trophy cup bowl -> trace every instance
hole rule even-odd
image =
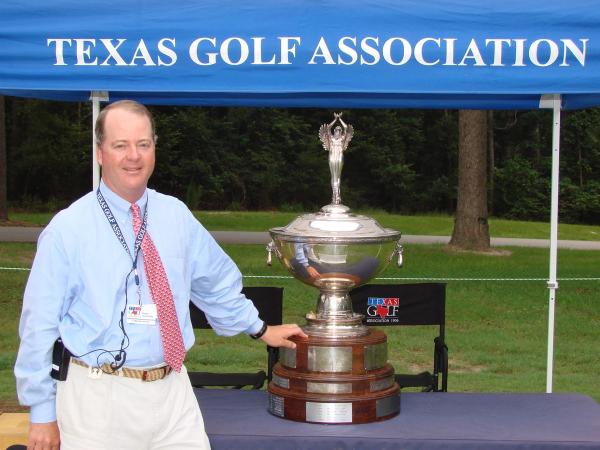
[[[400,389],[394,379],[394,370],[387,360],[387,337],[382,331],[367,328],[362,322],[363,316],[353,312],[349,291],[367,282],[383,271],[396,255],[401,266],[402,248],[399,242],[400,232],[385,228],[372,218],[352,213],[348,207],[340,203],[340,178],[344,151],[353,135],[353,127],[343,122],[341,114],[335,114],[332,123],[322,125],[318,133],[328,154],[333,195],[331,203],[316,213],[302,215],[285,227],[271,228],[270,233],[272,240],[267,247],[269,265],[273,252],[296,279],[319,290],[316,311],[306,314],[307,324],[302,327],[307,337],[291,336],[296,348],[281,347],[279,361],[274,367],[272,379],[268,385],[269,401],[268,409],[273,415],[296,421],[332,424],[365,423],[388,419],[398,414],[400,409]]]
[[[381,227],[374,219],[365,216],[352,214],[349,209],[343,205],[327,205],[319,213],[300,216],[286,227],[271,228],[270,233],[272,240],[268,247],[269,251],[275,253],[280,261],[297,280],[321,290],[315,312],[307,315],[308,324],[303,329],[308,334],[324,336],[358,336],[367,334],[368,330],[362,323],[362,316],[353,312],[349,291],[369,281],[383,271],[396,255],[401,255],[400,232]]]

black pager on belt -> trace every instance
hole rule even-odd
[[[54,343],[52,358],[52,368],[50,374],[53,379],[60,381],[65,381],[67,377],[68,369],[70,361],[71,354],[68,349],[66,349],[60,337]]]

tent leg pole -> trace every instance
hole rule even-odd
[[[96,136],[94,127],[100,111],[100,101],[98,96],[92,94],[92,136],[93,141],[92,146],[92,184],[94,192],[98,188],[99,184],[100,176],[100,171],[97,156]]]
[[[97,151],[95,130],[95,126],[100,110],[100,102],[109,100],[107,91],[91,91],[90,99],[92,102],[92,137],[93,141],[92,144],[92,184],[94,192],[98,188],[100,181],[100,167],[97,158]]]
[[[560,95],[555,95],[553,101],[553,127],[552,150],[552,168],[551,191],[551,212],[550,245],[549,280],[548,279],[549,297],[548,320],[548,338],[546,393],[552,393],[553,389],[554,336],[556,292],[558,288],[557,275],[557,255],[558,233],[558,213],[559,179],[560,141],[561,98]]]

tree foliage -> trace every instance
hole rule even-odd
[[[13,100],[6,104],[10,110],[7,114],[7,125],[8,191],[9,199],[28,206],[42,205],[59,206],[88,190],[92,180],[91,169],[91,148],[92,144],[91,123],[91,109],[89,105],[77,104],[68,105],[63,103]]]
[[[316,210],[331,200],[327,155],[317,136],[319,125],[331,121],[333,110],[311,109],[184,107],[151,107],[156,117],[158,135],[157,166],[150,186],[183,199],[193,209],[250,209]],[[351,109],[344,111],[344,120],[354,125],[355,135],[345,155],[342,176],[342,201],[352,208],[379,208],[402,213],[455,212],[457,191],[458,112],[446,110],[389,110]],[[89,190],[91,185],[91,104],[50,102],[6,97],[8,199],[11,205],[54,209],[64,206]],[[496,216],[523,219],[548,220],[549,210],[552,121],[551,111],[495,111],[494,116],[494,174],[493,211]],[[561,153],[561,221],[598,223],[600,213],[600,108],[563,113]]]

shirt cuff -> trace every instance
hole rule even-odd
[[[264,323],[264,321],[260,319],[258,319],[251,327],[246,330],[246,333],[249,335],[254,335],[258,333],[261,330]]]
[[[30,406],[30,423],[46,423],[56,421],[56,408],[55,399],[53,399],[48,401],[34,405]]]

